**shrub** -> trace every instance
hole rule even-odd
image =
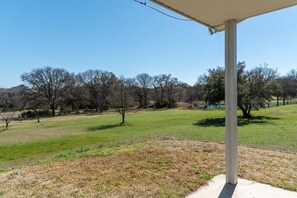
[[[72,108],[70,107],[64,107],[66,108],[61,108],[60,113],[60,115],[66,115],[71,113],[72,112]]]
[[[47,109],[45,110],[38,110],[30,111],[32,110],[24,112],[21,115],[22,118],[28,118],[30,119],[40,117],[48,117],[52,116],[51,112]]]

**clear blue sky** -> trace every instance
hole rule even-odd
[[[99,69],[113,72],[117,75],[123,75],[127,77],[133,77],[138,74],[144,72],[154,75],[164,73],[169,73],[190,84],[194,84],[198,76],[204,73],[210,68],[218,66],[224,66],[224,32],[211,36],[208,32],[207,28],[194,22],[183,22],[172,19],[138,4],[131,0],[0,0],[0,87],[9,87],[21,84],[20,75],[25,72],[29,72],[34,68],[46,66],[61,67],[75,73],[84,71],[88,69]],[[267,62],[271,68],[277,68],[280,74],[285,74],[293,68],[297,69],[297,6],[247,20],[238,25],[238,59],[246,61],[249,69]]]

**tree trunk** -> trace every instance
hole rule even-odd
[[[251,117],[250,116],[247,110],[243,110],[245,111],[242,111],[243,115],[243,118],[247,119]]]
[[[138,101],[139,103],[139,108],[142,108],[143,107],[142,102],[142,98],[140,96]]]
[[[277,96],[277,106],[279,106],[279,96]]]
[[[147,93],[145,93],[144,98],[144,107],[146,110],[147,106],[147,99],[148,101]]]
[[[104,110],[104,104],[100,104],[100,112],[101,114]]]
[[[287,105],[285,104],[286,100],[286,96],[287,95],[283,94],[283,106]]]
[[[240,110],[241,109],[243,116],[243,118],[248,119],[250,118],[250,109],[248,108],[244,108],[243,106],[239,105]]]
[[[164,91],[162,87],[161,86],[161,90],[160,103],[162,108],[163,102],[164,98],[163,100],[164,96]]]
[[[120,124],[124,124],[125,122],[125,112],[123,112],[122,115],[122,123]]]
[[[9,123],[10,122],[6,121],[6,131],[8,129]]]
[[[250,119],[251,117],[250,113],[252,108],[252,107],[253,106],[249,105],[247,113],[246,117],[247,116],[246,118]]]
[[[52,115],[55,116],[56,114],[55,109],[55,105],[51,105]]]
[[[193,104],[192,99],[189,103],[190,105],[190,109],[194,108],[193,107]]]
[[[38,115],[37,120],[38,124],[40,121],[40,117]]]

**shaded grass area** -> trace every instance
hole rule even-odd
[[[215,175],[223,173],[224,169],[224,145],[213,143],[174,139],[166,140],[162,140],[154,138],[149,141],[119,145],[110,147],[91,148],[80,151],[76,150],[71,154],[57,157],[60,160],[0,175],[0,195],[4,197],[80,197],[183,197],[196,190],[200,187],[205,184]],[[260,182],[283,188],[297,191],[297,172],[293,170],[297,163],[297,157],[293,154],[287,154],[273,151],[269,151],[240,147],[239,150],[239,176],[246,179],[251,179]]]
[[[143,140],[151,136],[174,137],[181,139],[195,140],[217,142],[224,142],[225,131],[223,122],[224,110],[178,110],[146,111],[127,114],[127,124],[123,126],[118,124],[121,122],[119,114],[90,115],[86,116],[70,116],[51,118],[42,120],[39,124],[32,121],[27,121],[20,123],[14,122],[9,130],[4,132],[0,133],[0,170],[8,170],[36,163],[41,160],[49,159],[61,152],[68,150],[105,144],[113,144],[118,142],[135,141]],[[240,145],[264,149],[275,150],[297,153],[297,105],[291,105],[289,106],[271,108],[252,113],[257,119],[248,121],[240,120],[238,135]]]
[[[119,127],[123,127],[125,125],[119,124],[113,124],[109,125],[102,125],[95,127],[91,127],[87,129],[92,132],[94,131],[97,131],[111,129]]]
[[[243,119],[242,115],[241,117],[240,115],[238,118],[238,127],[243,126],[251,124],[272,124],[274,123],[268,121],[271,120],[277,120],[282,119],[277,117],[259,116],[254,116],[248,119]],[[225,118],[223,117],[221,118],[209,118],[200,120],[196,123],[193,124],[197,126],[208,127],[214,126],[217,127],[225,127]]]

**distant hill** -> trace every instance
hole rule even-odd
[[[7,93],[16,93],[20,91],[25,88],[27,87],[24,85],[19,85],[14,87],[8,88],[0,88],[0,91]]]

